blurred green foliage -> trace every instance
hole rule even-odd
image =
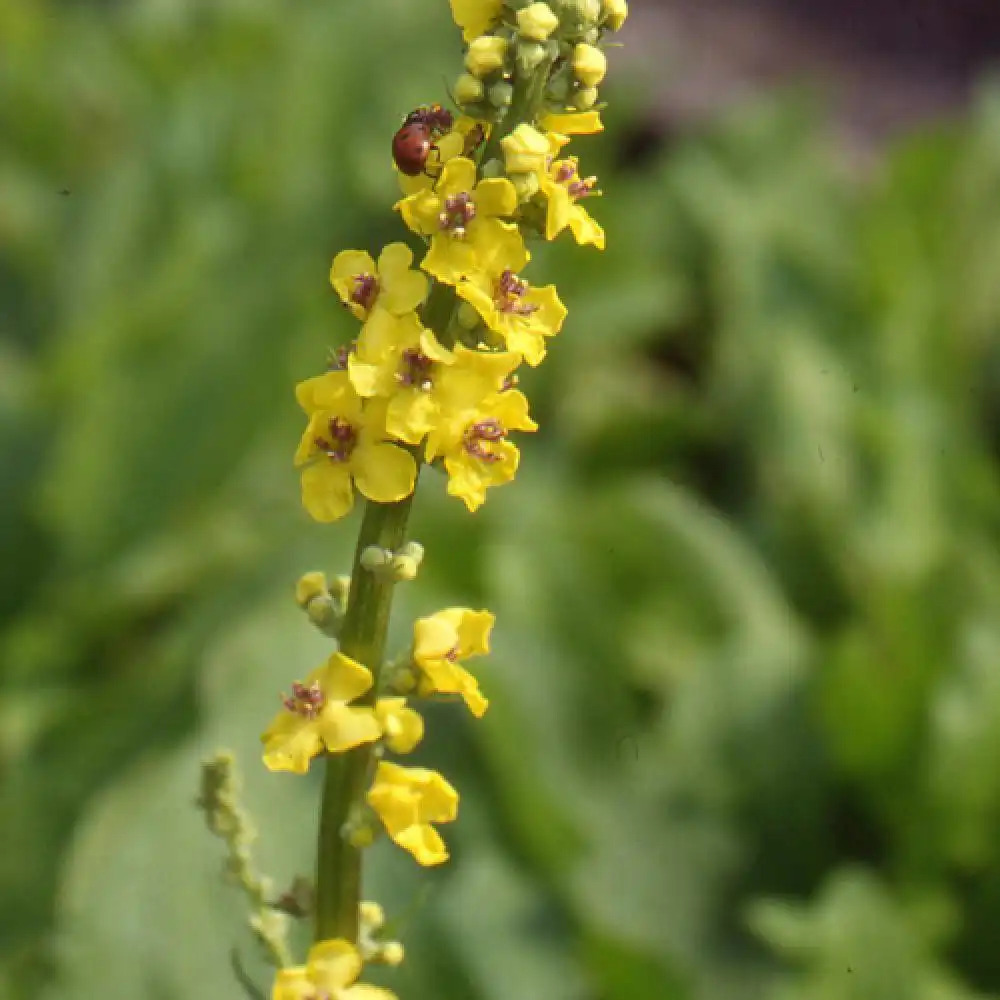
[[[849,178],[809,106],[778,96],[642,156],[635,141],[643,81],[613,91],[605,136],[577,144],[607,194],[594,210],[608,229],[608,252],[540,247],[533,273],[556,279],[571,315],[545,366],[524,379],[543,430],[524,446],[523,472],[472,519],[432,475],[420,491],[413,530],[429,551],[420,582],[399,592],[397,642],[413,616],[452,602],[491,607],[499,617],[494,656],[481,672],[492,710],[475,726],[453,708],[433,712],[419,761],[442,767],[463,793],[461,820],[446,832],[455,861],[426,873],[385,843],[372,851],[371,890],[399,920],[409,960],[386,977],[404,1000],[956,1000],[1000,992],[1000,172],[1000,90],[986,86],[968,120],[903,143],[869,182]],[[200,758],[221,744],[237,749],[262,835],[259,862],[283,884],[311,869],[317,784],[263,773],[256,740],[283,687],[316,664],[328,648],[293,608],[290,585],[304,570],[346,568],[356,523],[323,529],[300,513],[290,456],[301,423],[290,389],[351,333],[325,281],[333,252],[399,238],[387,141],[405,109],[442,96],[440,81],[458,68],[458,43],[444,4],[167,0],[94,4],[2,0],[0,11],[0,433],[4,458],[0,512],[0,996],[61,1000],[238,997],[229,949],[264,983],[234,893],[217,878],[221,854],[193,806]]]

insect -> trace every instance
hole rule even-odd
[[[424,171],[436,137],[450,130],[453,124],[452,113],[438,104],[420,106],[407,115],[392,141],[392,156],[400,171],[408,176],[417,176]]]

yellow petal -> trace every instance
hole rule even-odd
[[[323,458],[313,464],[305,467],[301,475],[302,501],[305,508],[315,520],[325,523],[336,521],[349,513],[353,506],[354,498],[350,474],[345,464]]]
[[[338,409],[351,394],[351,387],[345,373],[340,371],[333,371],[307,379],[297,385],[295,389],[296,399],[304,411],[310,415],[320,409]]]
[[[499,18],[502,10],[502,0],[450,0],[453,17],[457,25],[462,28],[464,41],[468,43],[487,32]]]
[[[398,845],[408,851],[418,863],[424,866],[433,866],[443,863],[448,860],[449,856],[446,845],[438,832],[428,824],[416,824],[406,828],[391,836]]]
[[[319,730],[323,741],[330,753],[339,753],[363,744],[374,742],[382,736],[382,729],[371,708],[360,706],[347,706],[337,701],[324,707],[319,720]]]
[[[385,245],[378,259],[378,269],[379,275],[388,281],[401,276],[409,270],[413,261],[413,253],[409,246],[402,242],[396,242]]]
[[[311,759],[322,750],[322,742],[315,722],[283,709],[275,718],[261,738],[264,743],[263,762],[270,771],[286,771],[298,774],[307,773]]]
[[[590,216],[588,212],[579,205],[575,205],[569,210],[567,223],[578,245],[593,245],[602,251],[605,247],[605,234],[601,226]]]
[[[529,403],[527,397],[518,390],[509,390],[497,396],[497,403],[493,410],[494,414],[508,431],[514,430],[529,431],[537,430],[537,423],[528,415]]]
[[[392,503],[400,500],[412,493],[416,477],[416,465],[412,456],[401,448],[388,443],[373,443],[360,442],[351,456],[351,467],[359,491],[370,500],[380,503]]]
[[[458,655],[460,659],[489,653],[489,635],[495,623],[495,616],[487,610],[476,611],[466,608],[447,608],[439,614],[454,627],[458,637]]]
[[[487,178],[479,183],[475,190],[474,197],[477,213],[477,218],[481,216],[508,216],[513,214],[517,207],[517,193],[512,183],[507,178]]]
[[[418,665],[426,661],[442,659],[448,656],[458,646],[459,638],[457,623],[450,617],[440,613],[428,617],[418,618],[414,624],[414,658]]]
[[[343,653],[337,652],[331,655],[324,666],[310,676],[309,681],[316,680],[319,684],[326,699],[341,702],[350,702],[364,694],[370,689],[373,683],[373,676],[365,666]]]
[[[476,185],[476,165],[472,160],[466,157],[455,157],[445,164],[436,188],[436,192],[441,201],[448,197],[463,192],[472,192]],[[478,190],[475,204],[479,205]]]
[[[389,401],[386,422],[387,431],[392,436],[412,445],[418,445],[426,433],[434,427],[439,406],[431,393],[412,388],[399,391]]]
[[[315,986],[324,991],[330,992],[342,989],[355,982],[362,969],[362,960],[356,948],[345,939],[332,939],[318,942],[311,947],[308,955],[307,966]]]
[[[285,968],[277,970],[271,994],[272,1000],[311,1000],[315,995],[315,987],[309,977],[306,967]]]
[[[595,111],[587,111],[585,112],[561,113],[547,113],[542,115],[539,123],[541,128],[546,131],[560,133],[567,135],[592,134],[604,131],[599,112]]]

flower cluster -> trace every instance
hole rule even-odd
[[[420,702],[429,699],[461,700],[476,719],[489,707],[465,661],[488,652],[494,615],[457,606],[416,620],[409,649],[391,661],[381,662],[393,584],[415,578],[424,550],[415,542],[403,543],[408,505],[421,465],[435,466],[447,475],[447,491],[475,512],[489,489],[514,479],[520,455],[511,433],[536,431],[526,395],[518,388],[518,367],[540,365],[568,313],[554,286],[532,282],[530,243],[569,235],[576,243],[604,249],[605,234],[587,208],[601,191],[567,148],[574,137],[602,130],[598,90],[607,69],[601,40],[627,18],[626,0],[450,0],[465,42],[464,71],[452,86],[457,115],[435,103],[408,113],[391,144],[402,196],[394,206],[410,235],[372,254],[351,248],[335,255],[330,283],[356,325],[348,342],[331,351],[325,371],[300,383],[295,392],[307,422],[296,452],[304,507],[316,521],[333,522],[350,513],[358,493],[368,502],[361,538],[395,539],[391,543],[359,544],[351,578],[330,589],[323,574],[307,573],[297,588],[297,601],[318,629],[341,643],[327,661],[282,695],[282,708],[262,737],[267,768],[304,775],[319,755],[338,777],[325,788],[317,888],[317,940],[305,965],[279,970],[272,1000],[395,996],[384,989],[356,983],[364,961],[397,964],[403,946],[373,938],[382,921],[380,907],[359,901],[356,882],[323,864],[367,847],[381,831],[422,865],[439,865],[450,856],[437,826],[457,818],[459,794],[443,775],[429,768],[404,766],[386,758],[411,753],[425,735]],[[329,848],[330,829],[342,845]]]
[[[376,756],[381,758],[387,751],[402,756],[412,751],[424,736],[423,718],[407,701],[458,695],[477,718],[484,714],[488,705],[474,676],[463,666],[463,660],[486,653],[494,618],[490,612],[451,607],[415,622],[412,646],[405,655],[381,671],[378,691],[371,670],[341,652],[334,652],[323,665],[291,686],[291,694],[282,695],[282,708],[262,736],[264,764],[271,770],[307,774],[311,760],[322,753],[340,754],[365,744],[377,745]],[[407,768],[379,758],[366,799],[393,841],[411,853],[421,865],[436,865],[448,860],[447,848],[432,824],[455,820],[459,794],[438,772],[422,768]],[[350,832],[361,842],[370,843],[372,830],[362,821]]]

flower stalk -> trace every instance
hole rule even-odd
[[[375,259],[365,250],[342,250],[331,263],[330,283],[361,328],[354,339],[329,351],[328,369],[295,387],[308,422],[295,454],[305,510],[319,523],[335,522],[349,513],[359,497],[365,505],[349,582],[328,587],[324,573],[306,573],[296,588],[296,600],[313,624],[338,644],[327,660],[281,697],[282,708],[263,734],[265,766],[301,775],[319,758],[324,768],[313,898],[314,943],[302,965],[292,965],[281,947],[270,949],[277,968],[271,1000],[320,996],[335,1000],[398,1000],[392,991],[356,982],[366,962],[395,965],[404,959],[401,943],[380,939],[385,913],[362,893],[364,851],[380,832],[425,867],[448,861],[448,847],[437,826],[457,820],[460,794],[439,771],[385,759],[412,752],[425,733],[419,706],[426,701],[460,702],[477,719],[489,705],[466,661],[489,652],[492,613],[455,606],[415,619],[410,646],[387,657],[387,636],[395,585],[416,579],[424,551],[406,532],[415,491],[425,465],[446,474],[448,492],[474,513],[490,490],[514,480],[521,455],[510,435],[537,429],[515,371],[542,363],[568,312],[553,285],[535,286],[523,273],[531,262],[527,243],[570,235],[579,244],[604,248],[604,231],[587,210],[586,199],[600,194],[594,177],[580,175],[577,157],[561,155],[570,138],[602,130],[596,92],[607,68],[601,38],[621,26],[627,13],[625,0],[449,0],[466,45],[463,69],[452,90],[459,114],[432,103],[408,113],[391,144],[403,196],[395,206],[406,228],[424,244],[419,262],[408,242],[388,244]]]

